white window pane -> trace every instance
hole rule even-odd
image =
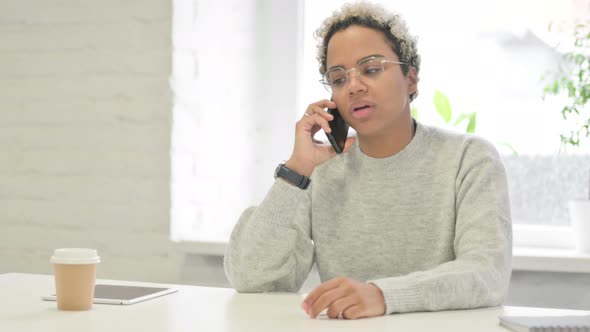
[[[495,143],[504,158],[509,180],[514,223],[558,225],[569,225],[567,200],[588,197],[590,164],[590,139],[582,148],[563,151],[559,136],[567,126],[560,113],[565,101],[564,97],[541,98],[546,83],[541,80],[542,76],[559,64],[564,47],[555,48],[556,42],[571,42],[567,33],[550,33],[547,28],[550,22],[571,21],[589,14],[584,2],[555,0],[539,2],[530,0],[481,2],[462,0],[443,1],[419,0],[402,2],[379,1],[387,8],[398,12],[407,20],[411,33],[418,35],[418,46],[422,59],[418,97],[412,105],[418,109],[420,121],[464,132],[466,125],[455,127],[444,123],[434,107],[433,98],[435,91],[440,90],[449,98],[455,119],[461,113],[477,112],[477,134]],[[316,43],[312,34],[324,18],[347,1],[305,1],[304,72],[301,96],[302,104],[324,97],[328,94],[318,85],[309,84],[320,79],[316,58]]]

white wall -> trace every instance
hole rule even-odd
[[[174,118],[172,140],[172,237],[178,241],[213,240],[223,241],[228,238],[235,222],[246,208],[261,201],[274,181],[273,174],[277,164],[288,158],[292,151],[295,119],[301,116],[297,102],[298,83],[301,54],[301,1],[241,0],[225,0],[221,2],[186,0],[174,0],[173,67]]]
[[[171,105],[168,83],[171,67],[171,2],[167,0],[135,1],[52,1],[15,0],[0,2],[0,272],[21,272],[50,273],[49,256],[54,248],[71,246],[96,247],[103,259],[98,271],[99,277],[162,281],[177,281],[181,257],[169,242],[169,160]]]

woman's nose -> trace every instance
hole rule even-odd
[[[354,75],[349,75],[347,83],[347,87],[349,91],[350,94],[366,90],[366,86],[363,81],[361,76],[358,70],[352,70],[353,73],[354,71]]]

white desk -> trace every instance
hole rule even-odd
[[[584,314],[588,312],[514,307],[500,307],[469,310],[403,314],[351,321],[345,320],[331,320],[327,318],[311,319],[300,309],[301,294],[238,294],[231,289],[173,285],[180,288],[180,292],[128,306],[95,304],[92,310],[80,312],[57,311],[55,302],[40,301],[40,296],[52,293],[54,289],[53,276],[9,273],[0,275],[0,332],[18,332],[117,331],[163,331],[167,332],[182,331],[307,331],[461,331],[477,332],[508,331],[498,325],[497,316],[504,312],[523,314]],[[146,285],[156,286],[161,284],[98,280],[102,283]]]

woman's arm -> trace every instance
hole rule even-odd
[[[491,144],[481,140],[474,140],[466,149],[465,154],[474,153],[479,158],[464,158],[456,180],[456,220],[454,246],[456,259],[442,264],[431,270],[415,272],[404,276],[380,279],[370,281],[382,290],[386,304],[386,313],[471,308],[500,305],[507,292],[511,273],[512,237],[510,206],[505,170],[498,154]]]
[[[303,190],[293,186],[278,178],[264,200],[257,208],[249,208],[244,212],[233,230],[224,258],[224,266],[226,274],[232,286],[240,292],[269,292],[274,291],[297,292],[305,281],[311,269],[314,259],[314,250],[311,238],[310,211],[310,188]]]

